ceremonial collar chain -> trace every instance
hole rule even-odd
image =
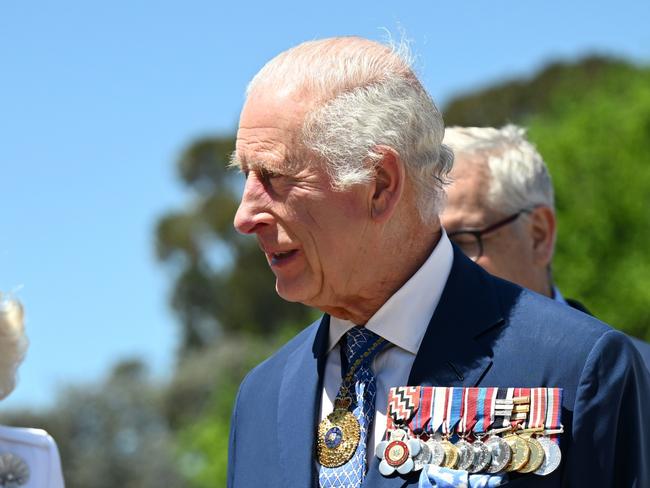
[[[386,343],[386,339],[382,337],[378,337],[378,339],[359,357],[348,367],[347,373],[343,378],[341,386],[336,399],[336,403],[349,397],[354,375],[360,366],[372,355],[375,350]]]

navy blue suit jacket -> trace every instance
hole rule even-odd
[[[635,347],[638,351],[642,358],[644,363],[649,371],[650,369],[650,344],[632,336],[628,336]],[[592,315],[590,311],[580,302],[574,299],[566,298],[565,300],[567,304],[576,309],[588,314]]]
[[[650,380],[638,354],[627,337],[593,318],[488,274],[455,249],[453,266],[440,301],[429,324],[409,376],[408,385],[526,387],[563,387],[562,417],[565,433],[561,436],[562,462],[560,468],[548,476],[514,475],[507,486],[556,487],[650,486]],[[242,382],[232,417],[229,457],[228,486],[232,488],[265,487],[318,487],[318,475],[314,460],[316,427],[318,420],[328,337],[329,320],[326,316],[304,330],[273,356],[253,370]],[[417,484],[417,475],[385,478],[378,473],[378,460],[373,458],[362,487],[395,488]]]

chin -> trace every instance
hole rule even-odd
[[[291,302],[301,303],[308,306],[312,295],[309,292],[310,288],[308,284],[303,284],[294,281],[288,282],[276,280],[276,291],[279,296],[286,301]]]

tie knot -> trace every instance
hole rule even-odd
[[[360,358],[367,363],[371,361],[377,353],[378,353],[386,346],[387,341],[373,332],[362,326],[357,326],[348,330],[345,336],[345,355],[350,366]]]

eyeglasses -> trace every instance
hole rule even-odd
[[[484,254],[484,249],[482,236],[490,233],[515,221],[520,215],[530,213],[532,209],[523,209],[489,226],[482,229],[461,229],[457,231],[449,233],[448,236],[471,260],[476,261]]]

